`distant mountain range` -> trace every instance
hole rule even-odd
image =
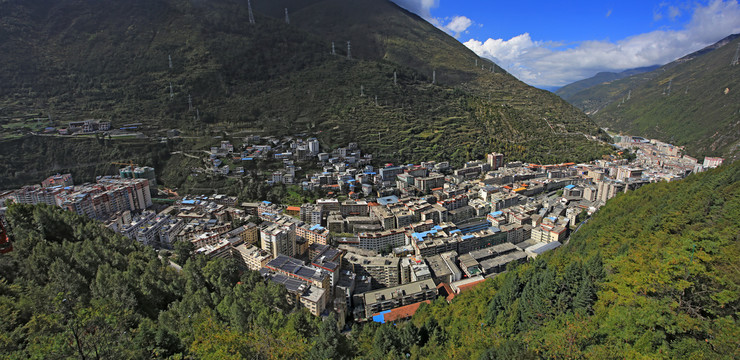
[[[325,146],[338,146],[353,141],[378,158],[399,161],[443,159],[459,164],[492,151],[503,151],[509,158],[535,162],[582,161],[598,157],[609,149],[585,136],[605,136],[585,114],[551,93],[528,86],[489,61],[480,58],[456,40],[415,15],[386,0],[252,0],[255,24],[250,24],[246,0],[134,0],[125,2],[110,0],[13,0],[0,3],[0,137],[18,136],[27,119],[52,117],[49,125],[63,126],[69,121],[91,118],[110,119],[114,127],[135,122],[157,129],[179,128],[190,136],[223,129],[231,134],[304,134],[318,137]],[[77,164],[87,161],[70,156],[53,160],[59,171],[74,171]],[[0,141],[0,156],[15,156],[15,149]],[[351,60],[347,59],[348,41],[351,47]],[[287,7],[290,24],[284,21]],[[33,163],[24,164],[35,172]]]
[[[689,153],[696,156],[721,156],[735,160],[740,154],[740,65],[730,65],[739,50],[740,35],[736,34],[694,53],[690,54],[654,70],[596,84],[589,79],[566,86],[556,93],[591,116],[600,126],[632,134],[656,138],[686,147]]]
[[[575,95],[594,86],[625,78],[630,76],[652,71],[660,67],[658,64],[653,66],[636,68],[622,71],[617,73],[613,72],[600,72],[592,77],[578,81],[565,86],[561,87],[553,92],[567,101],[568,101]]]

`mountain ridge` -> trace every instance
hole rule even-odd
[[[601,126],[609,128],[614,131],[654,138],[686,147],[689,154],[696,157],[715,156],[737,159],[740,154],[740,90],[740,66],[730,65],[740,42],[740,34],[734,34],[703,49],[680,58],[653,71],[630,76],[610,83],[597,85],[573,95],[568,101],[584,111]]]
[[[66,0],[62,1],[31,0],[0,2],[3,17],[0,30],[10,41],[0,44],[0,50],[15,56],[0,56],[0,135],[13,138],[28,133],[16,129],[43,130],[28,119],[50,118],[49,126],[63,127],[70,121],[89,118],[111,120],[114,127],[141,122],[151,135],[169,128],[180,128],[190,137],[222,131],[239,134],[250,132],[278,135],[309,134],[318,137],[326,147],[342,146],[352,140],[381,160],[404,161],[449,160],[456,164],[481,157],[488,151],[506,152],[508,158],[537,162],[584,161],[599,157],[611,149],[590,139],[606,137],[588,117],[553,94],[528,86],[489,62],[479,59],[482,69],[475,66],[476,55],[454,39],[416,16],[386,0],[312,1],[290,13],[291,24],[256,11],[262,4],[284,9],[297,1],[253,2],[256,24],[250,24],[245,0],[186,1],[182,0],[136,1],[126,5],[113,1]],[[352,60],[347,61],[344,40],[353,41]],[[337,13],[349,15],[330,26]],[[330,55],[331,41],[335,41],[336,56]],[[554,125],[550,130],[543,118]]]

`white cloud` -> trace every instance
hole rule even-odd
[[[668,14],[669,18],[673,21],[682,14],[678,7],[672,6],[670,6],[668,12]]]
[[[432,17],[431,13],[431,9],[439,7],[439,0],[390,0],[403,8],[416,14],[420,16],[426,20],[436,25],[439,23]]]
[[[536,41],[527,33],[516,36],[508,40],[490,38],[484,41],[471,39],[464,44],[479,55],[491,59],[521,80],[535,86],[547,87],[560,86],[591,76],[601,71],[618,71],[633,68],[667,63],[687,54],[709,45],[731,34],[740,32],[740,6],[736,0],[713,0],[710,4],[695,7],[691,20],[682,30],[668,31],[659,30],[630,37],[615,42],[603,41],[587,41],[579,43],[576,47],[561,48],[562,44],[550,42]]]
[[[465,16],[454,16],[448,24],[443,27],[453,33],[456,38],[460,36],[460,34],[466,31],[469,27],[473,25],[473,21]]]

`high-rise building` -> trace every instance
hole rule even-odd
[[[496,170],[504,165],[503,162],[503,154],[497,153],[491,153],[487,155],[487,161],[491,168],[491,170]]]

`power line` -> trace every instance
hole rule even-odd
[[[255,24],[255,20],[254,18],[252,9],[251,4],[251,0],[247,0],[248,2],[248,9],[249,23],[253,25]]]

